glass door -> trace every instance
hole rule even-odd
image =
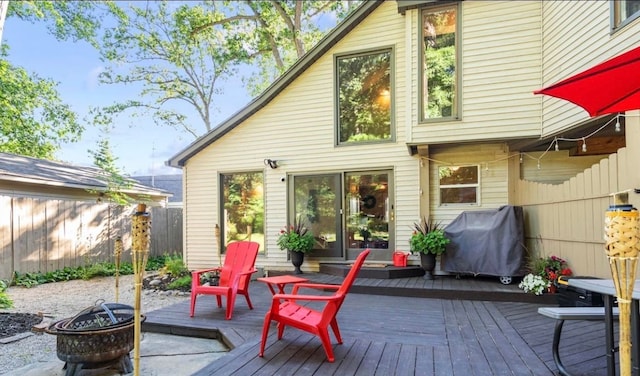
[[[354,172],[345,174],[346,202],[345,206],[347,259],[355,259],[363,249],[371,248],[370,260],[390,260],[393,243],[389,230],[390,224],[393,220],[393,206],[391,205],[389,179],[390,171]]]
[[[342,243],[341,188],[341,174],[327,174],[325,175],[303,175],[293,176],[293,213],[289,213],[293,219],[300,214],[315,238],[315,245],[309,256],[316,257],[344,258]]]

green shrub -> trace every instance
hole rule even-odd
[[[190,289],[191,285],[192,278],[191,275],[185,275],[181,277],[180,277],[172,282],[168,285],[168,288],[174,290],[172,289],[185,290]]]
[[[165,258],[165,262],[162,271],[170,274],[175,277],[178,277],[189,273],[189,271],[184,264],[181,256],[175,254],[172,256],[168,254]]]
[[[0,281],[0,309],[2,309],[11,308],[13,305],[13,301],[11,300],[6,292],[7,287],[8,289],[8,285],[5,281],[1,280]]]

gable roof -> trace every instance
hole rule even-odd
[[[105,173],[100,169],[95,167],[77,166],[65,163],[0,152],[0,181],[11,182],[76,189],[102,191],[106,190],[107,186],[102,177]],[[129,180],[133,183],[129,189],[122,190],[127,193],[141,194],[167,197],[171,195],[167,192],[140,184],[136,181]]]
[[[265,106],[326,52],[343,38],[380,5],[385,1],[383,0],[365,1],[332,30],[316,45],[298,60],[263,92],[246,106],[221,123],[215,128],[197,139],[184,149],[169,159],[165,164],[174,167],[183,167],[187,160],[226,134]]]

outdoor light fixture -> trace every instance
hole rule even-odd
[[[619,113],[616,117],[615,130],[615,132],[620,132],[621,130],[621,126],[619,118],[620,117]]]
[[[264,164],[268,166],[272,169],[276,169],[278,167],[277,160],[267,159],[265,159],[264,162]]]

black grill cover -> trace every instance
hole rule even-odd
[[[445,228],[445,233],[451,241],[441,259],[442,269],[448,272],[478,274],[494,276],[521,276],[525,252],[524,243],[524,221],[522,208],[518,206],[504,206],[499,209],[463,212]]]

